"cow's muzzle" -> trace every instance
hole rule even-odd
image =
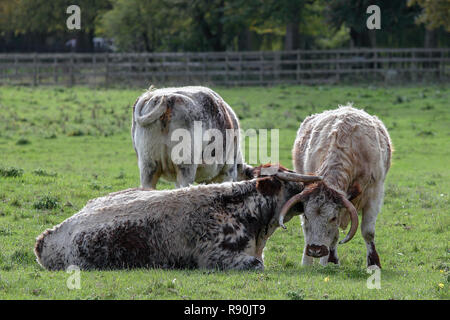
[[[309,243],[306,247],[306,255],[313,257],[318,258],[328,255],[329,251],[327,247],[323,245],[309,245]]]

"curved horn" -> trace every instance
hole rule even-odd
[[[287,229],[285,225],[284,224],[284,218],[287,213],[290,209],[293,206],[304,199],[306,195],[307,195],[311,192],[306,192],[310,190],[305,189],[300,193],[295,195],[288,200],[283,206],[280,213],[279,218],[279,224],[282,228]]]
[[[342,201],[344,205],[348,211],[350,215],[351,221],[351,226],[349,231],[345,238],[338,243],[343,244],[351,240],[355,234],[358,228],[358,218],[357,211],[353,204],[342,195]]]
[[[322,177],[320,176],[304,175],[296,173],[290,172],[278,172],[274,175],[282,180],[297,182],[313,182],[322,180]]]

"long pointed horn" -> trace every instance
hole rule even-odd
[[[349,231],[345,238],[338,243],[343,244],[351,240],[354,236],[358,228],[358,223],[359,225],[357,211],[356,209],[350,201],[345,198],[345,196],[342,196],[342,200],[344,205],[348,211],[350,215],[351,221],[351,226]]]
[[[290,209],[293,206],[299,202],[303,201],[306,196],[310,193],[309,190],[305,189],[300,193],[295,195],[288,200],[284,205],[281,210],[279,217],[279,224],[282,228],[287,229],[287,228],[284,224],[284,218],[287,213]]]
[[[282,180],[297,182],[313,182],[322,180],[322,177],[320,176],[304,175],[296,173],[290,172],[278,172],[274,175]]]

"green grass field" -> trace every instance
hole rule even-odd
[[[280,128],[280,163],[291,168],[291,149],[297,128],[306,116],[350,102],[379,117],[389,130],[395,149],[392,166],[387,178],[385,202],[377,223],[377,246],[383,268],[381,272],[381,289],[368,289],[366,285],[369,275],[365,268],[365,245],[359,232],[352,241],[338,248],[342,266],[301,267],[303,239],[299,218],[293,219],[286,230],[278,229],[265,248],[265,272],[218,272],[202,270],[146,270],[81,272],[81,289],[70,290],[66,284],[70,273],[44,271],[35,261],[33,249],[36,236],[75,213],[90,199],[139,184],[137,163],[130,136],[131,106],[142,90],[118,89],[0,87],[0,299],[449,299],[450,257],[449,239],[450,211],[450,93],[448,85],[403,87],[348,86],[284,86],[264,88],[215,88],[238,114],[243,128]],[[158,189],[174,187],[160,181]]]

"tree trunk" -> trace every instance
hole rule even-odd
[[[248,29],[247,28],[241,32],[238,37],[238,51],[248,51],[252,50],[252,43],[253,37],[252,32]]]
[[[225,4],[224,0],[221,0],[218,6],[217,24],[217,31],[213,39],[214,41],[214,51],[223,51],[226,49],[225,48],[222,41],[223,41],[224,33],[223,27],[224,10]]]
[[[296,18],[297,22],[291,22],[286,25],[286,29],[285,44],[284,43],[285,50],[295,50],[299,48],[299,27],[298,18],[297,20]]]
[[[427,48],[436,48],[437,46],[437,34],[436,30],[430,30],[426,29],[424,43],[424,47]]]
[[[354,29],[355,28],[350,28],[351,46],[352,47],[371,47],[372,43],[369,35],[367,31],[359,32]],[[373,41],[374,44],[377,41]]]
[[[376,46],[376,29],[372,30],[370,30],[369,29],[368,34],[370,45],[371,48],[375,48]]]

